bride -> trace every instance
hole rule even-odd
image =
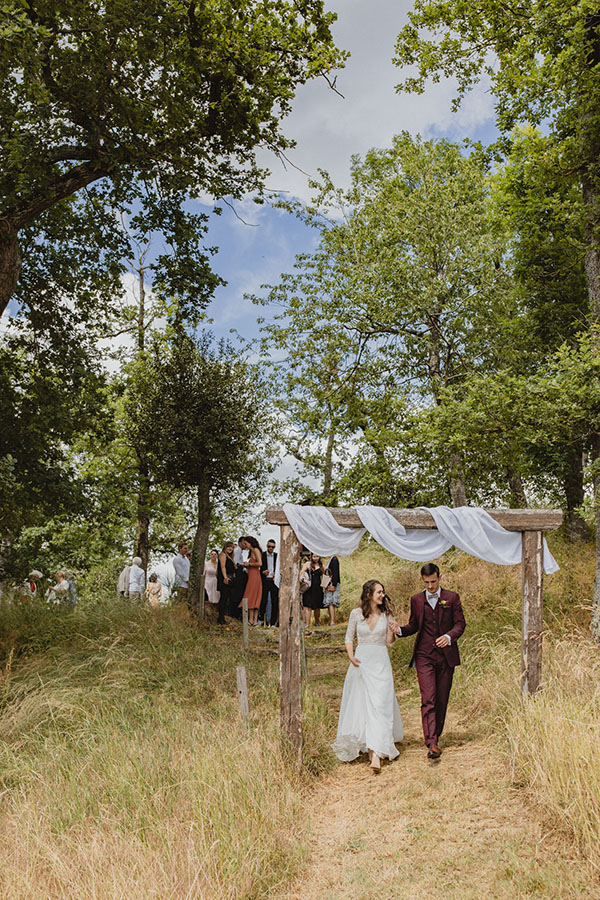
[[[374,579],[363,584],[360,607],[351,611],[345,638],[345,645],[350,661],[344,684],[337,734],[333,749],[339,760],[350,761],[368,750],[371,768],[377,773],[381,767],[381,757],[393,759],[399,755],[395,743],[403,738],[402,720],[394,689],[392,669],[387,648],[396,640],[391,627],[393,622],[391,609],[383,585]],[[355,635],[359,641],[354,652]]]

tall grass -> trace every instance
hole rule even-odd
[[[460,592],[468,626],[461,642],[462,667],[457,671],[454,694],[460,696],[458,729],[464,734],[487,735],[503,748],[515,785],[525,789],[544,816],[547,825],[567,833],[579,851],[600,869],[600,650],[590,637],[589,628],[595,549],[590,545],[571,545],[554,535],[549,543],[562,568],[545,582],[545,620],[542,691],[524,700],[520,694],[521,617],[521,574],[518,567],[505,568],[489,565],[451,550],[440,561],[445,585]],[[407,596],[419,589],[418,565],[399,561],[372,546],[346,562],[346,591],[342,608],[346,612],[356,605],[360,584],[369,577],[381,578],[401,611],[408,612]],[[398,678],[406,679],[406,664],[413,642],[395,652],[394,667]]]
[[[71,613],[32,607],[6,609],[0,639],[4,662],[0,680],[0,882],[2,900],[138,898],[222,898],[228,900],[264,897],[295,873],[304,855],[304,821],[300,813],[300,781],[281,749],[278,729],[277,664],[269,658],[241,657],[239,635],[191,628],[184,612],[137,610],[108,603]],[[251,712],[250,727],[239,719],[234,666],[243,662],[247,666]],[[308,709],[306,726],[309,741],[320,746],[318,708],[313,717]]]

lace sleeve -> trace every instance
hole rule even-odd
[[[359,610],[357,609],[353,609],[350,614],[347,628],[345,638],[345,643],[353,643],[356,635],[357,617]]]

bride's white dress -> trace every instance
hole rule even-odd
[[[349,762],[368,749],[375,751],[379,756],[394,759],[399,753],[394,743],[403,739],[403,730],[401,716],[394,690],[393,675],[386,642],[388,619],[384,614],[380,615],[372,632],[359,607],[351,611],[346,634],[345,643],[353,642],[356,634],[358,641],[354,655],[360,660],[360,666],[349,665],[344,684],[336,742],[332,745],[337,758]]]

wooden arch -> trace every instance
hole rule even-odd
[[[300,763],[302,758],[301,646],[301,615],[299,599],[299,579],[302,546],[290,525],[283,508],[269,508],[266,512],[267,523],[280,526],[280,564],[281,576],[279,614],[280,626],[280,710],[282,733],[287,736]],[[492,518],[509,531],[522,532],[522,636],[521,689],[523,695],[535,693],[539,688],[541,678],[543,613],[543,532],[559,528],[563,518],[561,510],[525,509],[488,510]],[[436,529],[435,521],[429,512],[421,509],[395,509],[389,508],[388,512],[407,529]],[[364,527],[355,510],[348,508],[329,508],[338,525],[353,528]]]

